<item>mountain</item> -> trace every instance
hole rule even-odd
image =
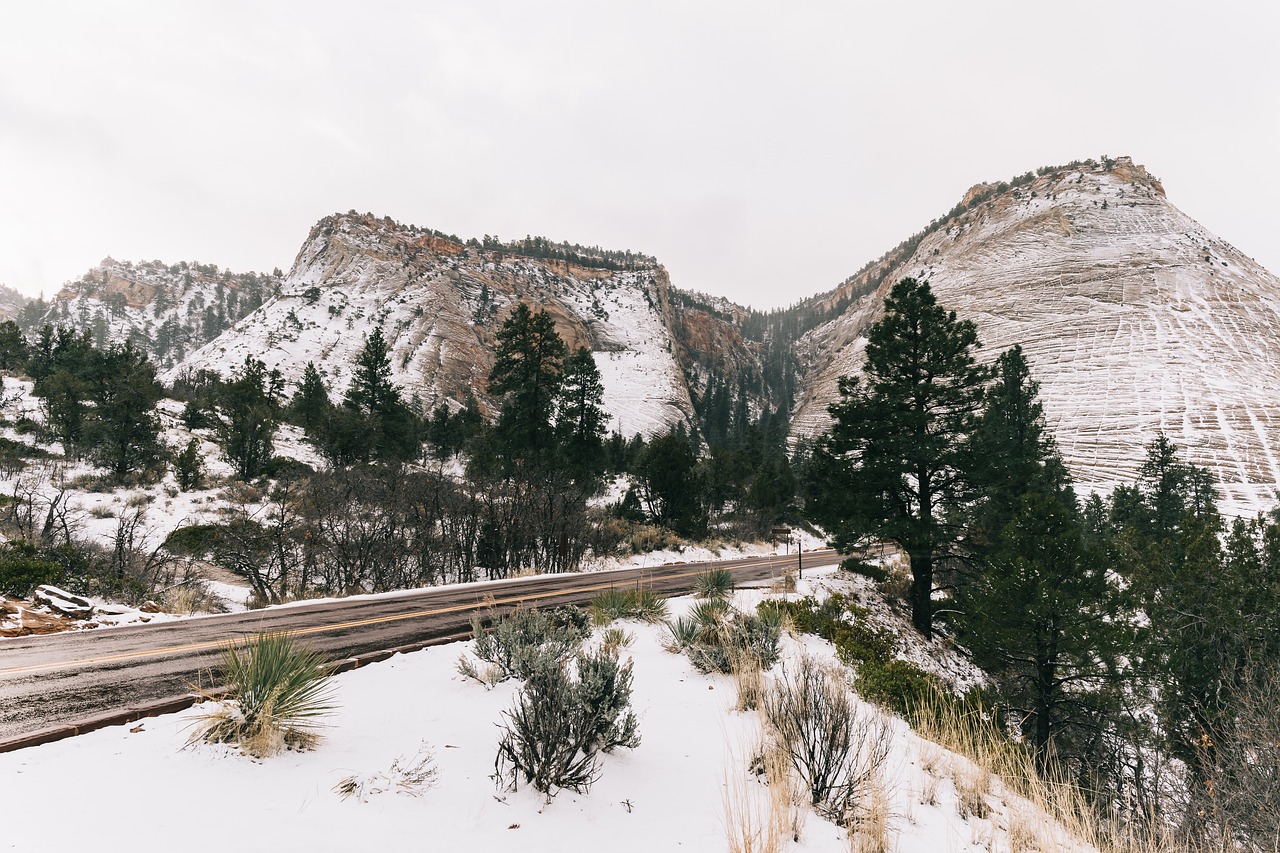
[[[138,263],[107,258],[76,281],[66,283],[50,303],[46,312],[28,325],[51,323],[92,330],[98,342],[130,340],[148,352],[160,367],[173,366],[193,350],[217,336],[280,291],[280,274],[238,273],[219,269],[217,265],[186,262],[168,265],[156,260]]]
[[[941,304],[976,322],[986,362],[1017,343],[1026,351],[1062,453],[1083,489],[1105,489],[1133,479],[1146,445],[1161,430],[1219,479],[1227,511],[1250,512],[1272,503],[1280,480],[1280,279],[1173,207],[1158,180],[1127,157],[1041,170],[1002,184],[974,186],[954,210],[816,302],[848,301],[848,308],[804,334],[796,345],[802,391],[792,416],[796,435],[813,435],[830,422],[825,407],[838,397],[837,379],[861,369],[866,328],[878,318],[888,289],[905,275],[929,279]]]
[[[504,245],[490,238],[468,244],[454,237],[368,215],[350,213],[324,218],[311,230],[276,297],[170,369],[163,377],[170,381],[183,371],[208,370],[225,374],[251,355],[295,382],[308,362],[314,362],[334,395],[341,395],[349,381],[353,361],[373,325],[381,325],[390,346],[394,379],[427,410],[443,403],[459,409],[474,394],[483,412],[494,413],[494,402],[487,394],[487,378],[493,364],[495,336],[511,304],[518,300],[549,311],[570,347],[586,346],[593,351],[605,385],[605,404],[617,429],[652,436],[694,416],[693,407],[676,354],[669,283],[665,270],[650,258],[552,244],[532,239]]]
[[[17,319],[24,308],[32,300],[13,288],[0,284],[0,321]]]

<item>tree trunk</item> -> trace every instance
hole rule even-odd
[[[912,620],[914,626],[926,640],[932,639],[932,594],[933,560],[931,552],[919,555],[908,553],[913,579],[911,590]]]

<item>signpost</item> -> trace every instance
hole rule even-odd
[[[771,532],[773,537],[780,541],[785,539],[789,549],[793,541],[796,545],[797,557],[798,579],[802,579],[802,545],[799,533],[795,533],[793,537],[793,532],[791,528],[783,527],[774,527]]]

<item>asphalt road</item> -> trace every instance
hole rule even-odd
[[[546,575],[363,598],[341,600],[153,624],[0,640],[0,742],[59,726],[73,725],[101,715],[214,687],[212,672],[225,644],[265,631],[290,631],[335,660],[454,635],[467,630],[472,616],[490,606],[585,604],[606,587],[644,584],[669,595],[687,591],[695,575],[711,567],[730,569],[738,583],[777,577],[797,560],[794,555],[671,565],[597,573]],[[805,568],[838,563],[840,556],[829,550],[804,553]]]

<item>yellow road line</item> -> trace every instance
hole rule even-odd
[[[394,614],[339,623],[314,626],[287,631],[290,635],[300,636],[348,629],[481,608],[493,605],[513,604],[576,593],[602,590],[619,585],[616,580],[606,583],[509,597],[466,604],[454,605],[402,614]],[[229,640],[223,639],[157,649],[134,651],[81,659],[7,668],[0,668],[0,675],[21,674],[56,669],[162,656],[172,654],[225,648]],[[776,568],[779,557],[771,559],[723,565],[719,568],[733,569],[755,567]],[[660,580],[674,580],[702,574],[706,569],[661,576]],[[634,582],[638,586],[646,581],[641,579]]]

